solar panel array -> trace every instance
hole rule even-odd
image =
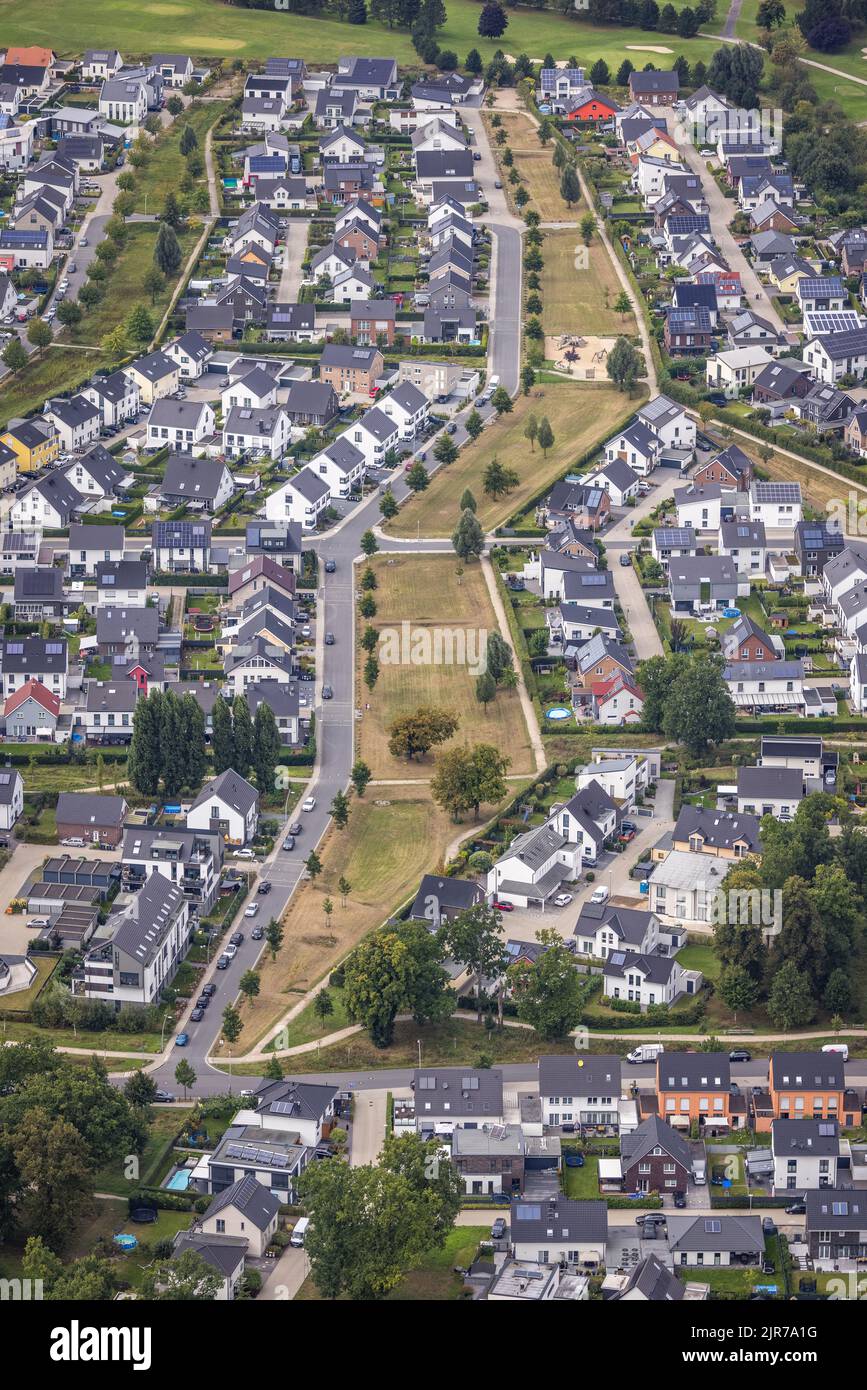
[[[754,484],[757,499],[762,501],[773,502],[790,503],[801,499],[800,485],[796,483],[761,482]]]
[[[278,1152],[260,1149],[254,1146],[237,1143],[230,1143],[226,1148],[225,1152],[227,1157],[261,1166],[275,1167],[280,1168],[288,1166],[288,1157]]]
[[[864,320],[856,310],[839,310],[835,311],[819,310],[808,310],[803,314],[804,328],[807,336],[815,336],[821,334],[827,334],[852,331],[864,327]]]

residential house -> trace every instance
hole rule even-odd
[[[680,1053],[663,1052],[657,1057],[656,1068],[657,1114],[671,1126],[690,1129],[696,1121],[701,1133],[723,1133],[742,1126],[743,1114],[733,1103],[729,1054],[722,1052]]]
[[[675,1267],[703,1267],[758,1266],[764,1258],[765,1248],[761,1217],[743,1213],[733,1214],[720,1213],[714,1216],[670,1215],[667,1226],[669,1250]]]
[[[721,520],[719,532],[718,553],[722,556],[730,557],[738,573],[759,577],[764,575],[768,549],[764,522],[737,516],[730,520]]]
[[[633,1132],[622,1135],[620,1144],[621,1156],[622,1188],[624,1192],[645,1193],[686,1192],[689,1186],[693,1163],[693,1153],[689,1141],[658,1116],[649,1116]]]
[[[254,839],[258,828],[260,792],[232,769],[228,769],[204,786],[187,814],[186,823],[191,829],[216,830],[229,844],[245,846]]]
[[[722,490],[733,487],[741,491],[747,491],[752,480],[754,468],[752,459],[737,445],[732,445],[696,470],[692,476],[692,482],[699,487],[709,484],[718,484]]]
[[[456,1127],[476,1128],[503,1124],[503,1078],[500,1068],[479,1070],[466,1067],[417,1068],[414,1073],[416,1125],[421,1134],[451,1134]]]
[[[793,817],[804,794],[804,775],[797,767],[755,766],[751,767],[739,767],[737,775],[737,810],[758,816],[771,815],[778,820],[787,821]],[[789,663],[777,663],[785,666]],[[768,669],[773,670],[773,663]]]
[[[59,792],[56,813],[57,833],[61,842],[70,838],[78,838],[101,846],[116,847],[121,841],[124,823],[129,808],[123,796],[80,792]]]
[[[194,520],[156,521],[151,526],[151,547],[155,571],[162,573],[206,573],[210,566],[211,544],[211,524],[210,519],[203,518]]]
[[[604,1264],[608,1229],[608,1210],[605,1200],[586,1199],[580,1200],[560,1197],[530,1201],[514,1197],[508,1218],[512,1252],[515,1259],[531,1261],[536,1265],[563,1264],[595,1269]]]
[[[761,851],[759,822],[757,816],[710,809],[700,806],[683,805],[671,835],[672,851],[690,853],[732,861],[760,855]]]
[[[60,698],[36,680],[28,680],[6,699],[3,710],[5,736],[11,742],[54,742],[61,708]],[[3,815],[0,808],[0,822]]]
[[[862,1191],[848,1187],[808,1189],[805,1194],[806,1209],[805,1235],[808,1251],[815,1268],[822,1270],[856,1270],[867,1257],[867,1195]]]
[[[62,700],[67,699],[68,645],[65,639],[33,636],[3,638],[0,642],[0,694],[8,696],[32,679],[37,681]]]
[[[186,453],[172,453],[167,460],[159,495],[165,505],[172,508],[185,504],[194,504],[205,512],[212,513],[219,511],[231,498],[235,489],[233,477],[226,463],[219,459],[203,457],[192,457]]]
[[[159,398],[152,404],[147,421],[147,447],[155,451],[166,447],[178,453],[189,453],[214,433],[215,417],[213,407],[206,401],[180,400],[173,398]]]
[[[754,480],[750,486],[750,516],[753,521],[760,521],[768,528],[784,529],[793,531],[798,522],[802,521],[802,501],[800,483],[768,482]]]
[[[319,379],[332,386],[338,394],[351,393],[371,396],[378,378],[383,374],[384,359],[380,350],[373,346],[359,347],[330,344],[326,344],[322,352],[319,365]]]
[[[773,1160],[774,1193],[794,1192],[803,1193],[809,1190],[836,1188],[838,1184],[838,1164],[841,1154],[840,1126],[837,1119],[821,1119],[805,1118],[785,1119],[777,1118],[771,1122],[771,1153]]]
[[[150,1006],[159,1000],[162,990],[170,985],[188,948],[191,928],[188,902],[180,886],[160,874],[154,874],[111,920],[114,929],[110,939],[92,947],[73,974],[73,994],[100,1000],[119,1012],[126,1006]]]
[[[151,405],[154,401],[166,396],[175,395],[180,384],[180,365],[163,352],[158,350],[133,362],[123,370],[132,380],[139,389],[142,404]]]

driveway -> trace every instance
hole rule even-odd
[[[353,1167],[377,1163],[385,1135],[388,1090],[383,1089],[369,1091],[355,1097],[352,1128],[350,1138],[350,1162]]]
[[[82,849],[69,849],[54,845],[17,843],[9,861],[0,872],[0,901],[4,906],[17,896],[30,875],[41,866],[46,858],[66,853],[76,857],[108,859],[116,856],[116,851],[101,851],[93,846]],[[23,954],[36,933],[26,927],[29,914],[24,912],[0,916],[0,953]]]
[[[277,298],[279,303],[293,303],[297,301],[302,277],[302,263],[306,251],[309,223],[307,219],[289,218],[285,234],[285,242],[280,283]]]
[[[275,1261],[257,1298],[257,1302],[266,1301],[290,1301],[294,1299],[309,1273],[310,1266],[308,1256],[303,1248],[287,1246],[279,1258]]]
[[[733,271],[739,272],[748,307],[772,323],[779,332],[786,333],[790,331],[782,321],[773,302],[728,226],[738,210],[736,201],[725,197],[693,143],[685,139],[679,146],[680,155],[691,171],[699,176],[707,203],[713,235],[721,253]],[[671,107],[663,107],[659,112],[669,120],[668,130],[673,131],[679,126],[677,114]]]

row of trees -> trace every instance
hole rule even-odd
[[[258,788],[264,795],[274,790],[276,773],[281,747],[280,733],[271,707],[262,699],[257,706],[255,716],[251,719],[248,702],[243,695],[236,696],[230,704],[221,694],[215,701],[212,716],[212,744],[214,769],[217,774],[231,768],[245,777],[253,774]]]
[[[134,715],[128,766],[129,779],[139,794],[153,796],[162,788],[166,796],[176,797],[183,789],[196,791],[208,773],[205,716],[191,692],[180,697],[171,691],[152,690],[146,698],[138,701]],[[237,695],[231,704],[221,695],[216,699],[213,711],[212,751],[214,772],[218,774],[231,768],[247,779],[252,774],[262,794],[273,792],[281,745],[279,730],[271,707],[261,700],[252,719],[246,697]]]

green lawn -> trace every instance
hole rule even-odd
[[[584,1166],[580,1167],[571,1167],[564,1164],[562,1170],[562,1187],[567,1197],[579,1199],[599,1198],[598,1173],[599,1158],[595,1155],[586,1155]]]
[[[706,978],[713,980],[719,975],[720,968],[719,961],[711,943],[695,941],[690,943],[679,952],[677,957],[678,963],[686,969],[695,970],[700,970]]]
[[[138,1157],[138,1176],[126,1177],[123,1164],[119,1163],[103,1170],[95,1176],[94,1190],[125,1196],[135,1191],[141,1186],[153,1185],[160,1181],[166,1169],[165,1161],[168,1148],[192,1111],[192,1107],[154,1108],[144,1152]]]
[[[300,53],[309,63],[335,63],[339,54],[392,55],[401,63],[419,64],[407,30],[392,30],[372,20],[361,27],[286,11],[235,8],[215,0],[155,0],[137,5],[133,0],[94,0],[84,8],[60,6],[48,0],[8,0],[3,9],[5,44],[48,44],[61,54],[78,54],[88,47],[104,44],[108,33],[129,63],[136,56],[152,54],[155,48],[192,54],[198,58],[261,58],[284,52]],[[574,54],[588,66],[600,56],[617,67],[630,43],[645,47],[656,42],[693,62],[700,58],[708,63],[717,44],[706,39],[687,40],[625,28],[605,29],[552,12],[508,11],[509,25],[504,37],[492,41],[478,36],[479,5],[468,0],[449,0],[447,25],[436,35],[441,48],[455,50],[461,59],[475,46],[487,62],[498,48],[513,54],[523,51],[540,60],[549,49],[564,58]]]

